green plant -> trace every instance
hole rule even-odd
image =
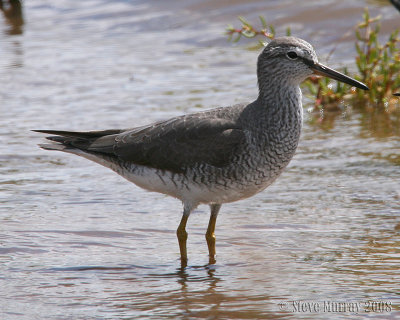
[[[271,39],[275,38],[275,28],[271,25],[268,26],[265,19],[261,15],[259,18],[261,22],[262,29],[258,30],[246,20],[240,16],[238,18],[242,24],[242,27],[239,29],[234,28],[232,25],[228,25],[226,31],[229,40],[234,42],[238,42],[241,38],[243,36],[247,38],[253,38],[258,36],[262,36]],[[260,39],[260,44],[264,46],[264,44]]]
[[[366,9],[363,15],[363,21],[356,26],[356,33],[357,41],[355,45],[357,53],[356,62],[359,74],[355,76],[370,87],[369,91],[362,93],[357,91],[356,96],[359,103],[372,103],[375,105],[387,107],[393,99],[392,95],[400,86],[400,46],[399,29],[394,30],[390,35],[388,41],[382,45],[377,38],[380,30],[380,16],[371,18],[367,9]]]
[[[228,25],[226,32],[229,41],[238,42],[242,37],[249,38],[254,38],[260,36],[264,39],[265,38],[271,39],[275,38],[275,33],[276,35],[275,29],[273,25],[268,25],[264,17],[260,16],[259,17],[261,24],[262,28],[259,30],[255,27],[243,17],[239,16],[238,18],[242,24],[242,27],[239,29],[235,28],[231,25]],[[267,44],[259,38],[259,46],[262,47]],[[286,33],[287,37],[291,35],[291,31],[290,28],[287,28]]]

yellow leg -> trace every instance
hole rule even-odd
[[[180,250],[182,264],[187,262],[187,252],[186,243],[188,236],[188,235],[185,229],[189,215],[188,215],[184,213],[183,215],[180,223],[177,230],[177,234]]]
[[[208,247],[210,260],[210,263],[215,263],[215,257],[216,253],[215,246],[216,240],[214,232],[215,232],[216,221],[218,213],[221,207],[221,205],[217,204],[212,204],[214,205],[210,205],[211,211],[210,218],[206,234],[205,235]]]

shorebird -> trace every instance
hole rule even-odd
[[[302,124],[302,94],[299,86],[302,81],[314,74],[326,76],[362,89],[369,90],[364,84],[319,63],[313,47],[305,41],[294,37],[283,37],[272,40],[264,49],[258,57],[257,71],[259,92],[258,98],[250,104],[239,104],[181,116],[144,126],[131,129],[79,132],[47,130],[33,130],[52,135],[46,138],[53,143],[39,145],[44,149],[62,151],[84,157],[113,170],[131,182],[147,190],[162,193],[180,199],[183,204],[183,213],[177,232],[182,264],[187,265],[187,237],[186,226],[190,213],[200,204],[209,204],[211,211],[206,237],[211,263],[215,262],[215,228],[217,216],[222,204],[250,197],[260,192],[274,182],[293,157],[299,141]]]

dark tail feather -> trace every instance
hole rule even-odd
[[[33,130],[31,131],[36,132],[48,134],[64,137],[90,139],[102,137],[108,135],[118,134],[122,132],[124,130],[116,129],[112,129],[110,130],[99,131],[77,132],[68,131],[50,130]],[[48,139],[51,140],[53,139]]]
[[[113,146],[115,139],[113,135],[121,133],[124,130],[116,129],[109,130],[99,131],[77,132],[66,131],[52,130],[33,130],[31,131],[48,134],[52,135],[45,138],[58,144],[49,144],[41,145],[41,147],[45,149],[56,150],[60,150],[65,151],[74,148],[80,149],[84,151],[98,153],[113,154]],[[104,143],[99,143],[92,145],[98,138]],[[60,145],[64,146],[64,148],[60,148]],[[57,149],[53,146],[58,145]]]
[[[83,150],[87,150],[91,144],[96,138],[91,139],[89,138],[82,138],[59,136],[49,136],[45,139],[59,143],[65,146],[70,147],[78,148]]]

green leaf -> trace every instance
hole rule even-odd
[[[238,18],[242,23],[243,25],[248,27],[252,29],[253,28],[252,26],[244,17],[240,16]]]
[[[252,30],[243,30],[242,33],[243,36],[247,38],[252,38],[256,36],[256,33]]]
[[[275,36],[276,32],[274,26],[272,25],[269,26],[270,32],[273,36]]]
[[[259,16],[259,18],[261,22],[263,28],[266,29],[267,29],[268,26],[267,25],[265,18],[263,16]]]
[[[358,55],[362,55],[363,53],[362,48],[361,50],[360,46],[358,42],[355,43],[356,50]]]
[[[361,42],[362,39],[359,29],[356,29],[355,33],[357,40],[360,40]]]
[[[365,8],[363,16],[364,21],[368,23],[370,16],[369,17],[369,12],[368,8]]]
[[[242,34],[240,33],[238,33],[236,38],[232,40],[234,41],[232,42],[238,42],[240,39]]]

